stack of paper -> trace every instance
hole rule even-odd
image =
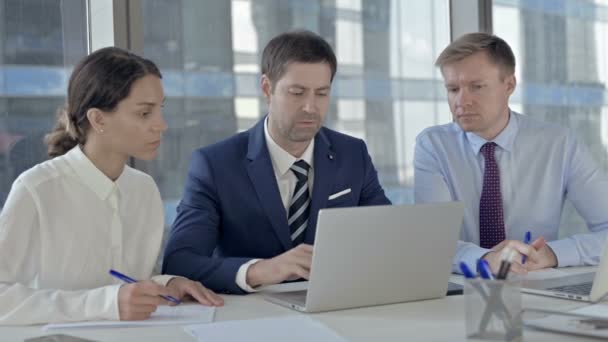
[[[299,316],[291,316],[287,317],[219,322],[213,324],[188,326],[183,328],[200,342],[241,341],[256,342],[279,341],[302,342],[316,341],[333,342],[345,342],[346,340],[319,322],[307,317]]]
[[[167,325],[181,325],[207,323],[213,322],[215,311],[215,307],[204,306],[199,304],[182,304],[177,306],[159,306],[156,312],[153,313],[149,319],[141,321],[92,321],[71,323],[51,324],[43,326],[43,330],[56,329],[104,327],[123,327],[144,326]]]
[[[526,320],[525,323],[528,326],[544,330],[586,336],[608,338],[608,304],[593,304],[581,308],[566,312],[558,313],[540,319]]]

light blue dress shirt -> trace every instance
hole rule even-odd
[[[511,111],[508,125],[493,141],[498,145],[495,154],[499,169],[504,214],[506,239],[523,240],[526,231],[531,230],[533,240],[541,236],[545,237],[558,259],[558,266],[593,265],[598,264],[608,231],[608,178],[597,166],[584,144],[580,143],[569,129],[554,124],[541,122]],[[415,172],[414,192],[416,203],[442,202],[456,200],[465,203],[465,214],[457,249],[453,264],[453,271],[459,273],[458,264],[462,260],[471,267],[475,267],[475,261],[490,250],[479,247],[479,206],[484,170],[484,158],[479,149],[488,141],[470,132],[465,132],[455,123],[426,128],[417,138],[414,158]],[[590,232],[557,240],[561,214],[567,197],[585,221]]]

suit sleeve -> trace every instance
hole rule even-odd
[[[222,213],[216,185],[213,175],[213,168],[203,151],[194,151],[183,197],[177,209],[177,215],[166,247],[163,264],[163,273],[182,276],[194,280],[199,281],[205,286],[217,292],[241,294],[245,293],[236,283],[236,274],[241,265],[249,261],[249,258],[230,258],[212,257],[221,233]]]
[[[377,172],[373,164],[365,143],[362,140],[362,151],[364,163],[364,181],[362,189],[361,196],[359,203],[360,206],[379,205],[388,205],[392,203],[386,196],[384,191],[379,182]]]

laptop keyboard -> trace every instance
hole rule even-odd
[[[587,282],[589,283],[584,283],[580,284],[563,286],[550,288],[549,290],[552,290],[560,292],[576,294],[585,295],[589,295],[591,292],[593,282]]]

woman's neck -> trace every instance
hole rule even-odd
[[[113,181],[115,181],[122,173],[127,160],[127,156],[117,153],[109,152],[103,149],[103,147],[93,141],[88,141],[82,148],[83,152],[100,171]]]

